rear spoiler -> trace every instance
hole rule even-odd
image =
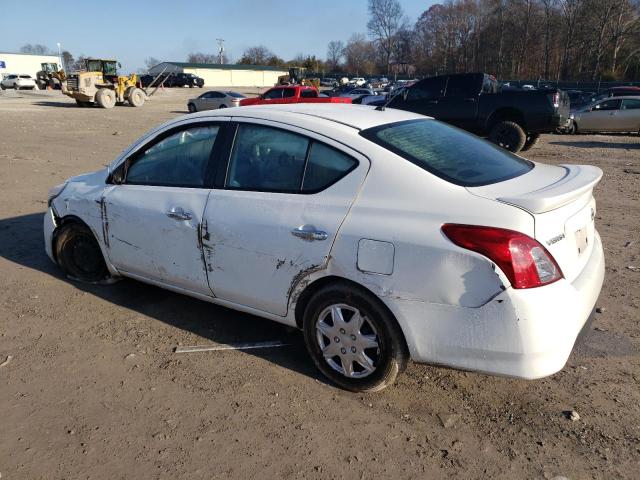
[[[497,198],[499,201],[521,207],[533,213],[541,213],[553,210],[569,203],[583,194],[593,189],[600,180],[603,174],[602,170],[597,167],[586,165],[559,165],[567,171],[564,176],[555,182],[547,186],[537,190],[516,196],[502,197]]]

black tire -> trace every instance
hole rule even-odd
[[[1,90],[5,90],[7,88],[2,84],[0,84],[0,88]]]
[[[489,137],[490,141],[512,152],[517,152],[522,149],[526,141],[526,134],[522,127],[518,123],[511,121],[500,121],[493,126],[490,132]]]
[[[197,110],[194,104],[193,103],[189,103],[188,106],[188,111],[191,113],[195,113]]]
[[[534,147],[538,142],[540,138],[540,134],[532,134],[527,137],[527,138],[521,150],[522,151],[527,151]]]
[[[18,91],[20,88],[17,83],[14,83],[14,90]]]
[[[54,251],[58,264],[69,277],[81,281],[92,283],[100,282],[108,279],[110,275],[100,248],[92,232],[85,226],[79,223],[69,223],[62,226],[55,236]]]
[[[381,390],[392,384],[399,373],[405,369],[407,363],[408,355],[402,331],[393,317],[377,298],[370,293],[346,283],[337,283],[324,287],[313,295],[306,307],[304,315],[304,336],[307,349],[318,369],[335,384],[347,390],[355,392],[373,392]],[[333,321],[332,306],[342,308],[344,323],[335,333],[337,341],[326,335],[327,320],[332,324],[330,328],[339,328]],[[367,373],[365,366],[354,359],[347,362],[342,359],[341,354],[348,358],[359,356],[367,361],[372,371]],[[354,320],[357,311],[363,320],[362,326],[356,331],[349,328],[356,328],[350,322]],[[339,349],[333,358],[325,358],[321,341],[325,348]],[[363,348],[362,343],[356,343],[356,339],[364,339],[368,342],[374,341],[377,346]],[[348,376],[344,364],[349,363],[352,376]],[[320,322],[325,326],[324,334],[320,332]],[[352,312],[348,319],[346,314],[350,308]]]
[[[221,105],[220,105],[219,109],[227,108],[227,106],[223,104]]]

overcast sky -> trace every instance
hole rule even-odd
[[[58,41],[76,57],[80,55],[117,58],[122,64],[124,73],[142,68],[146,57],[155,57],[161,60],[185,61],[189,52],[217,53],[216,38],[224,38],[226,50],[233,61],[237,61],[246,47],[263,44],[287,61],[299,53],[312,54],[325,59],[328,41],[334,40],[347,41],[351,34],[358,32],[365,33],[368,16],[366,0],[309,1],[295,0],[195,0],[191,2],[182,0],[131,1],[117,0],[102,2],[59,0],[38,0],[18,1],[0,0],[0,51],[16,52],[25,43],[43,44],[56,51]],[[402,7],[412,23],[435,1],[429,0],[401,0]]]

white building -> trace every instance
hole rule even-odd
[[[163,72],[168,73],[172,72],[177,73],[191,73],[204,79],[206,87],[224,87],[228,86],[239,87],[270,87],[275,85],[278,81],[278,77],[284,75],[288,74],[288,70],[276,67],[236,64],[212,64],[177,62],[163,62],[149,69],[150,75],[157,75]]]
[[[36,73],[41,70],[41,63],[54,63],[59,66],[60,64],[60,58],[56,55],[41,55],[18,53],[12,53],[0,52],[0,79],[6,75],[11,74],[27,74],[34,78],[36,77]]]

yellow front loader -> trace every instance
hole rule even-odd
[[[79,106],[89,106],[96,104],[103,108],[113,108],[117,103],[122,104],[127,103],[131,106],[136,107],[142,106],[147,98],[146,92],[137,86],[138,80],[137,75],[122,76],[117,73],[118,62],[114,60],[96,59],[85,59],[85,71],[69,74],[62,84],[62,92],[66,95],[74,98]]]

